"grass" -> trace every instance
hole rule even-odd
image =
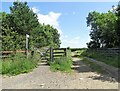
[[[78,57],[82,58],[83,60],[82,61],[88,65],[89,66],[91,66],[89,67],[98,73],[105,73],[105,69],[104,71],[101,66],[97,65],[97,64],[92,62],[85,58],[83,57],[87,57],[86,56],[90,58],[97,59],[95,60],[100,61],[114,67],[119,68],[120,68],[120,56],[116,55],[118,54],[114,54],[108,53],[98,52],[94,50],[90,50],[82,49],[84,50],[79,50],[75,52],[75,56]]]
[[[68,57],[63,57],[59,58],[55,58],[53,62],[50,63],[50,67],[52,71],[58,71],[67,72],[71,72],[72,70],[71,69],[72,63],[72,59]]]
[[[0,58],[0,74],[2,74],[2,60]]]
[[[92,62],[85,58],[82,58],[81,62],[82,61],[87,65],[94,71],[96,71],[98,73],[105,73],[105,70],[102,69],[102,67],[93,62]]]
[[[75,51],[74,52],[74,57],[80,57],[86,50],[87,49],[83,49]]]
[[[68,73],[72,72],[71,65],[72,67],[72,63],[71,52],[70,50],[67,50],[67,56],[62,56],[58,58],[54,58],[52,63],[51,61],[50,64],[50,69],[53,71],[57,71],[68,72]]]
[[[21,53],[18,53],[13,56],[9,58],[4,59],[1,61],[0,62],[1,64],[2,62],[2,72],[0,73],[5,74],[10,76],[11,75],[17,75],[23,73],[27,73],[31,71],[36,67],[37,67],[37,63],[38,61],[33,58],[28,57],[30,58],[27,59],[25,55]]]
[[[108,54],[110,53],[107,54],[98,52],[91,50],[93,51],[84,51],[86,52],[82,53],[82,56],[85,56],[96,59],[98,61],[100,61],[112,66],[119,68],[120,68],[120,56],[119,56],[115,54]]]
[[[83,60],[80,61],[82,61],[87,65],[94,71],[101,74],[102,73],[106,73],[105,70],[102,69],[102,67],[93,62],[92,62],[85,58],[83,57],[90,55],[92,53],[88,53],[87,50],[88,49],[81,49],[83,50],[79,50],[75,51],[75,55],[73,56],[78,57],[79,57]]]

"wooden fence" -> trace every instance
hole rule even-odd
[[[63,56],[67,56],[68,54],[68,50],[74,51],[78,50],[82,50],[84,48],[69,48],[71,49],[63,48],[53,48],[51,47],[45,51],[44,55],[45,53],[44,57],[45,55],[45,58],[51,60],[49,61],[53,61],[54,58],[58,58]],[[114,55],[119,54],[120,54],[120,48],[99,48],[97,49],[88,49],[88,51],[95,51],[100,53],[111,54],[116,54]],[[3,51],[1,52],[2,56],[1,54],[0,58],[4,58],[9,57],[9,54],[21,52],[21,53],[25,53],[27,51],[23,50],[19,50],[15,51]],[[31,52],[30,50],[29,52]]]
[[[88,48],[70,48],[71,52],[74,52],[75,51],[87,49]]]
[[[96,48],[98,49],[93,49],[94,51],[106,54],[120,54],[120,48]]]
[[[52,61],[53,61],[54,58],[58,58],[63,56],[67,56],[67,48],[54,48],[50,47],[50,49],[46,51],[46,58],[49,58],[51,62]]]
[[[53,59],[58,57],[67,56],[67,48],[53,48],[51,47],[48,49],[43,53],[42,52],[43,56],[44,57],[46,58],[44,59],[50,59],[50,61],[53,61]],[[18,53],[26,53],[26,51],[24,50],[18,50],[16,51],[3,51],[1,52],[2,56],[1,54],[0,58],[5,58],[10,57],[9,54]],[[29,52],[31,52],[30,50]]]
[[[26,53],[26,51],[24,50],[17,50],[15,51],[1,51],[0,59],[1,58],[6,58],[10,57],[9,54],[18,53]],[[30,52],[32,51],[27,51]]]

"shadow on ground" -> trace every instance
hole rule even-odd
[[[72,69],[79,73],[82,73],[87,72],[85,73],[90,72],[96,72],[96,71],[90,68],[88,64],[87,65],[81,61],[80,60],[79,58],[78,60],[74,61],[73,60],[73,64]],[[118,77],[115,77],[111,74],[105,71],[104,73],[98,73],[100,74],[95,76],[91,76],[87,77],[90,78],[94,80],[100,80],[104,82],[106,81],[113,82],[117,82],[115,81],[120,82],[120,78],[119,80]],[[120,73],[120,72],[119,71],[119,73]]]
[[[81,73],[86,72],[91,72],[92,71],[88,66],[81,62],[79,61],[81,60],[76,60],[78,61],[73,61],[73,64],[72,69],[78,72],[78,73],[83,72]]]

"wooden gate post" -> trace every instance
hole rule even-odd
[[[65,55],[67,58],[67,48],[65,48],[64,53],[65,51]]]
[[[50,49],[50,61],[53,61],[53,50],[51,46]]]

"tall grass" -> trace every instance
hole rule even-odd
[[[71,54],[70,50],[67,50],[67,56],[64,56],[59,58],[55,58],[54,57],[53,62],[50,62],[50,67],[52,71],[58,71],[67,72],[71,72],[72,70],[71,71],[72,61],[71,55],[70,52]]]
[[[54,61],[50,63],[50,67],[52,71],[59,71],[57,70],[61,71],[66,72],[71,72],[72,60],[71,58],[65,57],[60,57],[62,58],[58,58],[54,59]]]
[[[25,55],[21,53],[18,53],[13,56],[9,58],[2,60],[2,73],[1,71],[2,74],[11,75],[17,75],[21,73],[27,73],[31,71],[36,67],[37,67],[37,60],[33,59],[35,58],[30,58],[29,56],[28,60]]]

